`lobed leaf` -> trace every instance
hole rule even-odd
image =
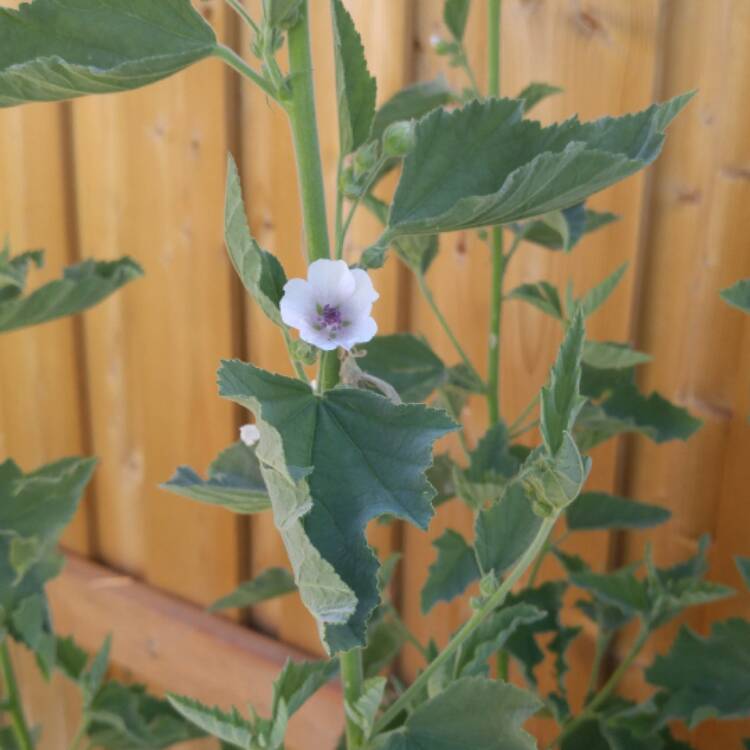
[[[421,608],[423,613],[429,612],[435,604],[441,601],[449,601],[462,593],[468,585],[479,578],[480,574],[474,550],[458,532],[448,529],[432,543],[438,553],[437,559],[429,568],[427,580],[421,592]]]
[[[296,662],[288,659],[282,671],[273,684],[273,695],[272,712],[274,716],[278,713],[281,703],[285,704],[287,715],[290,717],[318,690],[331,680],[338,670],[338,663],[334,660],[304,661]]]
[[[519,286],[514,289],[507,295],[508,299],[516,299],[524,301],[536,307],[547,314],[558,320],[563,321],[565,317],[557,288],[550,283],[545,281],[541,281],[533,283],[526,283]]]
[[[34,0],[21,4],[18,10],[0,8],[0,108],[32,101],[57,101],[83,95],[124,91],[147,85],[166,77],[216,52],[217,41],[213,31],[188,0],[108,0]]]
[[[231,745],[245,750],[249,750],[255,737],[255,730],[252,724],[242,717],[235,708],[230,712],[225,712],[216,707],[209,707],[191,698],[170,694],[168,698],[170,704],[179,714],[207,734]]]
[[[588,492],[580,495],[565,511],[568,529],[575,531],[613,529],[640,529],[652,527],[665,522],[671,517],[671,512],[659,506],[647,504],[630,499],[600,492]]]
[[[585,209],[582,203],[523,223],[514,223],[509,226],[517,236],[522,234],[524,241],[539,245],[551,250],[562,250],[569,253],[586,234],[593,232],[619,219],[616,214]]]
[[[542,82],[532,82],[521,91],[516,98],[523,102],[524,113],[527,113],[539,103],[550,96],[564,92],[562,88]]]
[[[254,579],[241,584],[230,594],[219,599],[210,606],[209,610],[214,612],[230,608],[243,608],[253,606],[261,602],[295,592],[297,588],[292,574],[283,568],[270,568],[265,570]]]

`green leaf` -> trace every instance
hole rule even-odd
[[[273,685],[273,702],[272,713],[276,715],[283,701],[289,718],[319,689],[333,678],[339,666],[335,660],[307,661],[295,662],[288,659],[285,666]]]
[[[44,593],[36,593],[22,599],[11,614],[10,631],[15,639],[25,644],[36,656],[38,665],[45,677],[49,677],[55,664],[57,646],[56,637],[52,634],[49,608]]]
[[[359,366],[365,371],[391,384],[404,402],[419,402],[425,400],[433,391],[447,380],[448,375],[446,367],[442,361],[423,340],[410,334],[400,333],[383,336],[377,336],[361,348],[365,349],[365,356],[358,359]]]
[[[388,235],[392,237],[406,234],[433,233],[514,222],[569,207],[650,164],[659,155],[664,139],[664,129],[692,96],[685,95],[633,115],[582,124],[575,118],[546,128],[535,122],[522,119],[523,103],[514,100],[492,99],[475,101],[453,112],[435,110],[416,124],[416,146],[406,158],[390,214]]]
[[[523,730],[521,725],[541,707],[541,702],[528,692],[507,683],[475,677],[457,680],[435,697],[422,704],[409,716],[401,729],[381,735],[373,744],[373,750],[469,750],[534,750],[536,743],[532,736]]]
[[[169,704],[148,694],[142,685],[124,685],[115,681],[108,681],[98,693],[90,710],[92,721],[88,729],[88,738],[93,747],[102,747],[108,750],[160,750],[175,744],[204,736],[202,732],[185,722]]]
[[[628,566],[610,573],[596,573],[592,571],[585,571],[571,574],[570,579],[573,584],[587,591],[602,602],[616,607],[626,614],[631,616],[648,613],[651,607],[651,602],[646,584],[635,577],[632,566]]]
[[[345,705],[346,715],[361,729],[366,740],[370,737],[377,712],[382,702],[387,682],[386,677],[374,676],[364,680],[359,696],[353,705],[348,703]]]
[[[523,102],[524,113],[527,113],[540,102],[550,96],[564,92],[562,88],[542,82],[532,82],[521,91],[516,98]]]
[[[522,234],[524,241],[531,242],[551,250],[562,250],[569,252],[585,235],[605,226],[619,219],[618,215],[607,212],[599,212],[586,209],[582,203],[566,209],[548,214],[540,218],[519,224],[515,222],[509,226],[516,235]]]
[[[745,279],[737,282],[733,285],[721,291],[721,296],[723,300],[732,306],[737,308],[745,312],[750,313],[750,279]]]
[[[586,293],[579,301],[585,317],[589,317],[607,300],[619,283],[627,269],[628,264],[624,263],[601,282]]]
[[[126,91],[158,81],[215,52],[217,43],[213,30],[187,0],[108,0],[105,4],[98,0],[34,0],[20,5],[20,10],[0,9],[0,107],[17,105],[29,101],[54,101],[90,94]]]
[[[542,388],[541,395],[540,428],[546,447],[552,455],[556,454],[563,444],[564,433],[570,430],[585,400],[580,394],[581,362],[585,333],[583,317],[578,313],[572,320],[558,353],[556,360],[551,371],[548,385]]]
[[[508,299],[517,299],[522,300],[534,306],[558,320],[564,320],[564,314],[558,292],[557,288],[548,282],[544,281],[540,281],[535,283],[526,283],[519,286],[514,289],[507,295]]]
[[[318,620],[323,640],[331,651],[347,650],[363,643],[367,620],[379,599],[377,580],[378,560],[366,543],[364,531],[368,521],[386,513],[407,520],[425,529],[433,512],[431,500],[435,493],[423,473],[429,467],[433,442],[454,429],[456,425],[441,411],[414,404],[397,405],[372,392],[341,387],[317,396],[301,381],[268,373],[238,361],[224,361],[219,372],[220,394],[253,411],[261,434],[258,450],[262,473],[269,490],[275,520],[289,555],[303,602]]]
[[[615,342],[605,342],[585,341],[582,358],[582,362],[589,366],[600,369],[628,369],[641,364],[649,362],[652,358],[648,354],[634,350],[629,345]]]
[[[14,257],[10,256],[10,247],[6,239],[6,244],[0,254],[0,300],[9,299],[18,295],[25,287],[29,268],[33,266],[41,268],[44,262],[44,252],[40,250],[28,251]]]
[[[746,586],[750,589],[750,557],[735,556],[735,563]]]
[[[480,511],[475,520],[476,542],[476,552],[482,571],[486,572],[491,571],[498,577],[511,567],[529,546],[536,535],[541,524],[541,519],[534,512],[521,484],[512,484],[498,503]]]
[[[261,512],[270,508],[271,504],[254,447],[250,447],[241,442],[236,442],[219,454],[209,468],[207,481],[203,479],[189,467],[178,467],[174,476],[167,482],[160,485],[161,488],[194,500],[224,507],[236,513],[249,514]]]
[[[467,22],[470,9],[470,0],[445,0],[443,8],[443,19],[446,26],[448,28],[455,40],[460,42],[463,38]]]
[[[575,531],[609,529],[641,529],[656,526],[669,520],[671,513],[662,507],[600,492],[588,492],[580,495],[566,510],[566,519],[568,528]]]
[[[714,625],[709,636],[704,638],[683,626],[669,652],[662,656],[657,656],[646,672],[648,682],[666,691],[663,713],[666,717],[682,719],[692,727],[709,718],[736,718],[750,715],[750,622],[735,618]]]
[[[230,154],[228,158],[225,206],[225,242],[233,266],[246,289],[255,300],[269,319],[278,325],[283,326],[279,309],[279,305],[287,278],[281,265],[274,255],[262,249],[251,236],[244,206],[241,183],[236,164]]]
[[[436,507],[452,499],[456,496],[456,489],[453,474],[455,464],[448,453],[434,455],[433,464],[426,473],[429,482],[435,488],[436,494],[433,500],[433,506]]]
[[[76,644],[72,637],[57,638],[56,665],[71,681],[78,682],[85,669],[88,662],[88,654]]]
[[[112,639],[111,635],[108,635],[86,671],[82,675],[80,680],[84,693],[85,703],[90,706],[103,684],[109,664]]]
[[[269,568],[261,573],[254,579],[240,584],[235,591],[213,603],[208,610],[214,612],[230,608],[243,608],[253,606],[264,601],[291,593],[297,590],[292,574],[282,568]]]
[[[191,698],[170,694],[168,698],[170,704],[179,714],[207,734],[244,750],[249,750],[255,737],[255,730],[251,723],[242,717],[234,707],[230,712],[225,712],[216,707],[209,707]]]
[[[301,10],[303,6],[303,0],[263,0],[263,14],[264,20],[271,28],[282,29],[287,29],[293,26],[298,22]]]
[[[361,38],[348,11],[340,0],[333,0],[333,23],[339,122],[340,151],[342,155],[349,154],[363,144],[368,138],[375,113],[376,91],[376,81],[369,72]]]
[[[388,126],[396,122],[420,118],[439,107],[457,101],[457,97],[443,76],[439,75],[434,80],[419,82],[405,88],[394,95],[381,106],[376,113],[372,124],[371,139],[380,139]]]
[[[394,661],[401,651],[406,639],[403,625],[393,617],[373,617],[368,627],[367,644],[362,653],[364,675],[368,677],[375,676]]]
[[[463,537],[455,531],[448,529],[432,543],[438,553],[436,561],[429,568],[428,577],[421,594],[421,606],[423,614],[429,612],[435,604],[441,601],[449,601],[462,593],[470,583],[477,579],[480,574],[473,548],[467,544]]]
[[[27,326],[41,324],[57,318],[78,313],[96,304],[127,283],[141,276],[142,271],[139,265],[128,257],[119,260],[97,262],[90,260],[66,268],[62,278],[43,285],[30,294],[0,301],[0,333]],[[2,27],[3,13],[12,12],[0,8],[0,28]]]

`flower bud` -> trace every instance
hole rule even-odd
[[[291,342],[290,350],[292,357],[303,364],[307,365],[311,365],[316,362],[318,354],[318,350],[311,345],[301,340],[295,340]]]
[[[375,166],[378,160],[379,145],[375,140],[362,146],[354,153],[352,165],[355,179],[358,179],[372,170]]]
[[[393,123],[386,128],[383,137],[383,152],[385,156],[392,157],[402,157],[407,155],[414,147],[416,141],[415,132],[415,122],[406,120]]]

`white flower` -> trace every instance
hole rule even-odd
[[[260,434],[259,430],[255,424],[245,424],[240,429],[240,439],[246,446],[251,447],[257,443],[260,438]]]
[[[348,350],[357,343],[364,343],[373,338],[377,331],[377,324],[371,316],[372,304],[379,298],[366,271],[359,269],[350,269],[344,261],[321,259],[309,264],[307,280],[291,279],[286,283],[280,305],[281,317],[286,325],[298,329],[302,340],[324,350],[332,350],[340,346]]]

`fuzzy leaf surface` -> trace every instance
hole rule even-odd
[[[581,495],[565,510],[567,525],[570,530],[639,529],[652,527],[665,522],[671,517],[670,511],[659,506],[639,502],[631,499],[600,492],[588,492]]]
[[[231,608],[243,608],[256,605],[261,602],[295,592],[297,588],[291,573],[283,568],[270,568],[265,570],[252,580],[244,582],[237,587],[233,592],[213,603],[209,609],[213,612]]]

